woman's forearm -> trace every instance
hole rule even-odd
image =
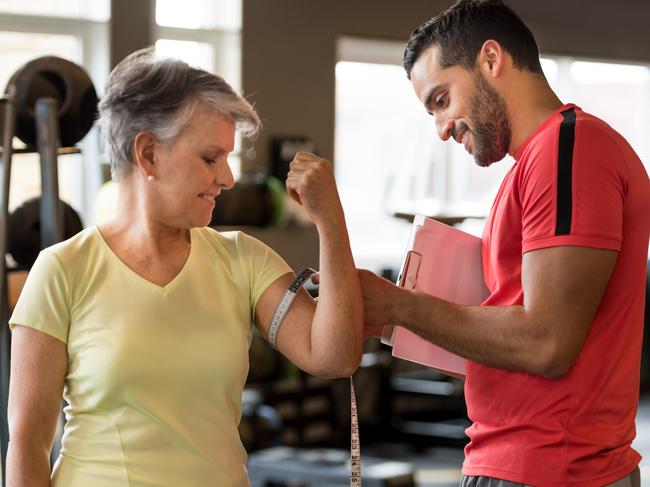
[[[319,299],[312,321],[309,337],[307,367],[313,373],[324,376],[346,376],[354,372],[360,363],[362,343],[363,317],[363,303],[360,285],[350,248],[342,206],[337,192],[332,163],[312,153],[298,152],[291,163],[286,183],[289,196],[301,205],[318,230],[320,247],[320,276]]]
[[[17,440],[12,440],[9,444],[7,455],[6,476],[6,483],[7,487],[50,487],[50,478],[51,474],[50,461],[50,454],[44,447],[33,444],[26,444]]]
[[[361,358],[363,326],[363,301],[356,269],[351,251],[343,211],[339,217],[318,224],[320,252],[319,300],[313,320],[311,336],[312,354],[322,375],[337,376],[347,376],[352,374],[358,366]]]

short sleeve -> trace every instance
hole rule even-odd
[[[273,250],[265,244],[253,237],[238,231],[237,240],[237,244],[240,262],[248,279],[251,299],[251,316],[254,316],[256,305],[259,299],[266,289],[276,280],[280,277],[292,271],[288,264]]]
[[[63,268],[57,257],[51,252],[45,250],[40,253],[29,274],[9,322],[11,330],[17,325],[25,326],[45,333],[67,344],[70,321],[71,303],[69,285]]]
[[[564,123],[556,133],[549,129],[549,134],[531,149],[521,169],[518,190],[522,216],[522,253],[548,247],[570,245],[616,250],[621,249],[625,193],[627,184],[624,154],[606,129],[593,122],[579,121],[571,126]]]

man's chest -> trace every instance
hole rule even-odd
[[[482,240],[483,244],[482,248],[484,275],[486,283],[492,294],[507,290],[507,294],[518,293],[521,289],[522,232],[522,209],[515,185],[516,175],[515,171],[511,171],[506,176],[496,197],[485,224]]]

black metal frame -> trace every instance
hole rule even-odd
[[[10,88],[9,93],[2,98],[1,102],[4,107],[4,129],[2,145],[3,149],[0,167],[0,320],[0,461],[2,468],[2,485],[5,485],[5,461],[8,447],[9,437],[7,414],[10,367],[10,345],[11,339],[8,324],[9,317],[7,271],[5,256],[7,251],[8,241],[7,227],[9,214],[9,196],[11,167],[13,151],[12,141],[15,133],[15,113],[16,109],[14,91]],[[41,248],[47,247],[63,240],[64,232],[62,207],[59,201],[57,152],[59,144],[58,108],[56,100],[51,98],[39,98],[35,105],[37,141],[37,149],[40,155],[41,181],[42,194],[40,211],[41,231]]]
[[[3,149],[0,167],[0,415],[0,461],[2,469],[2,485],[5,485],[5,461],[8,443],[7,403],[8,399],[9,375],[10,334],[7,324],[9,318],[8,299],[7,272],[5,257],[8,243],[7,233],[9,200],[9,187],[11,170],[12,150],[12,141],[15,130],[15,101],[13,89],[1,99],[4,118],[4,130],[2,144]]]

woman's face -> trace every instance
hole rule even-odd
[[[234,179],[227,160],[228,154],[233,150],[235,130],[233,121],[219,114],[198,108],[194,113],[187,125],[183,128],[175,140],[168,144],[157,144],[154,155],[154,162],[156,179],[150,183],[153,187],[151,204],[154,209],[154,218],[160,219],[163,224],[178,228],[202,227],[208,225],[211,219],[216,198],[222,190],[231,188],[234,184]]]

